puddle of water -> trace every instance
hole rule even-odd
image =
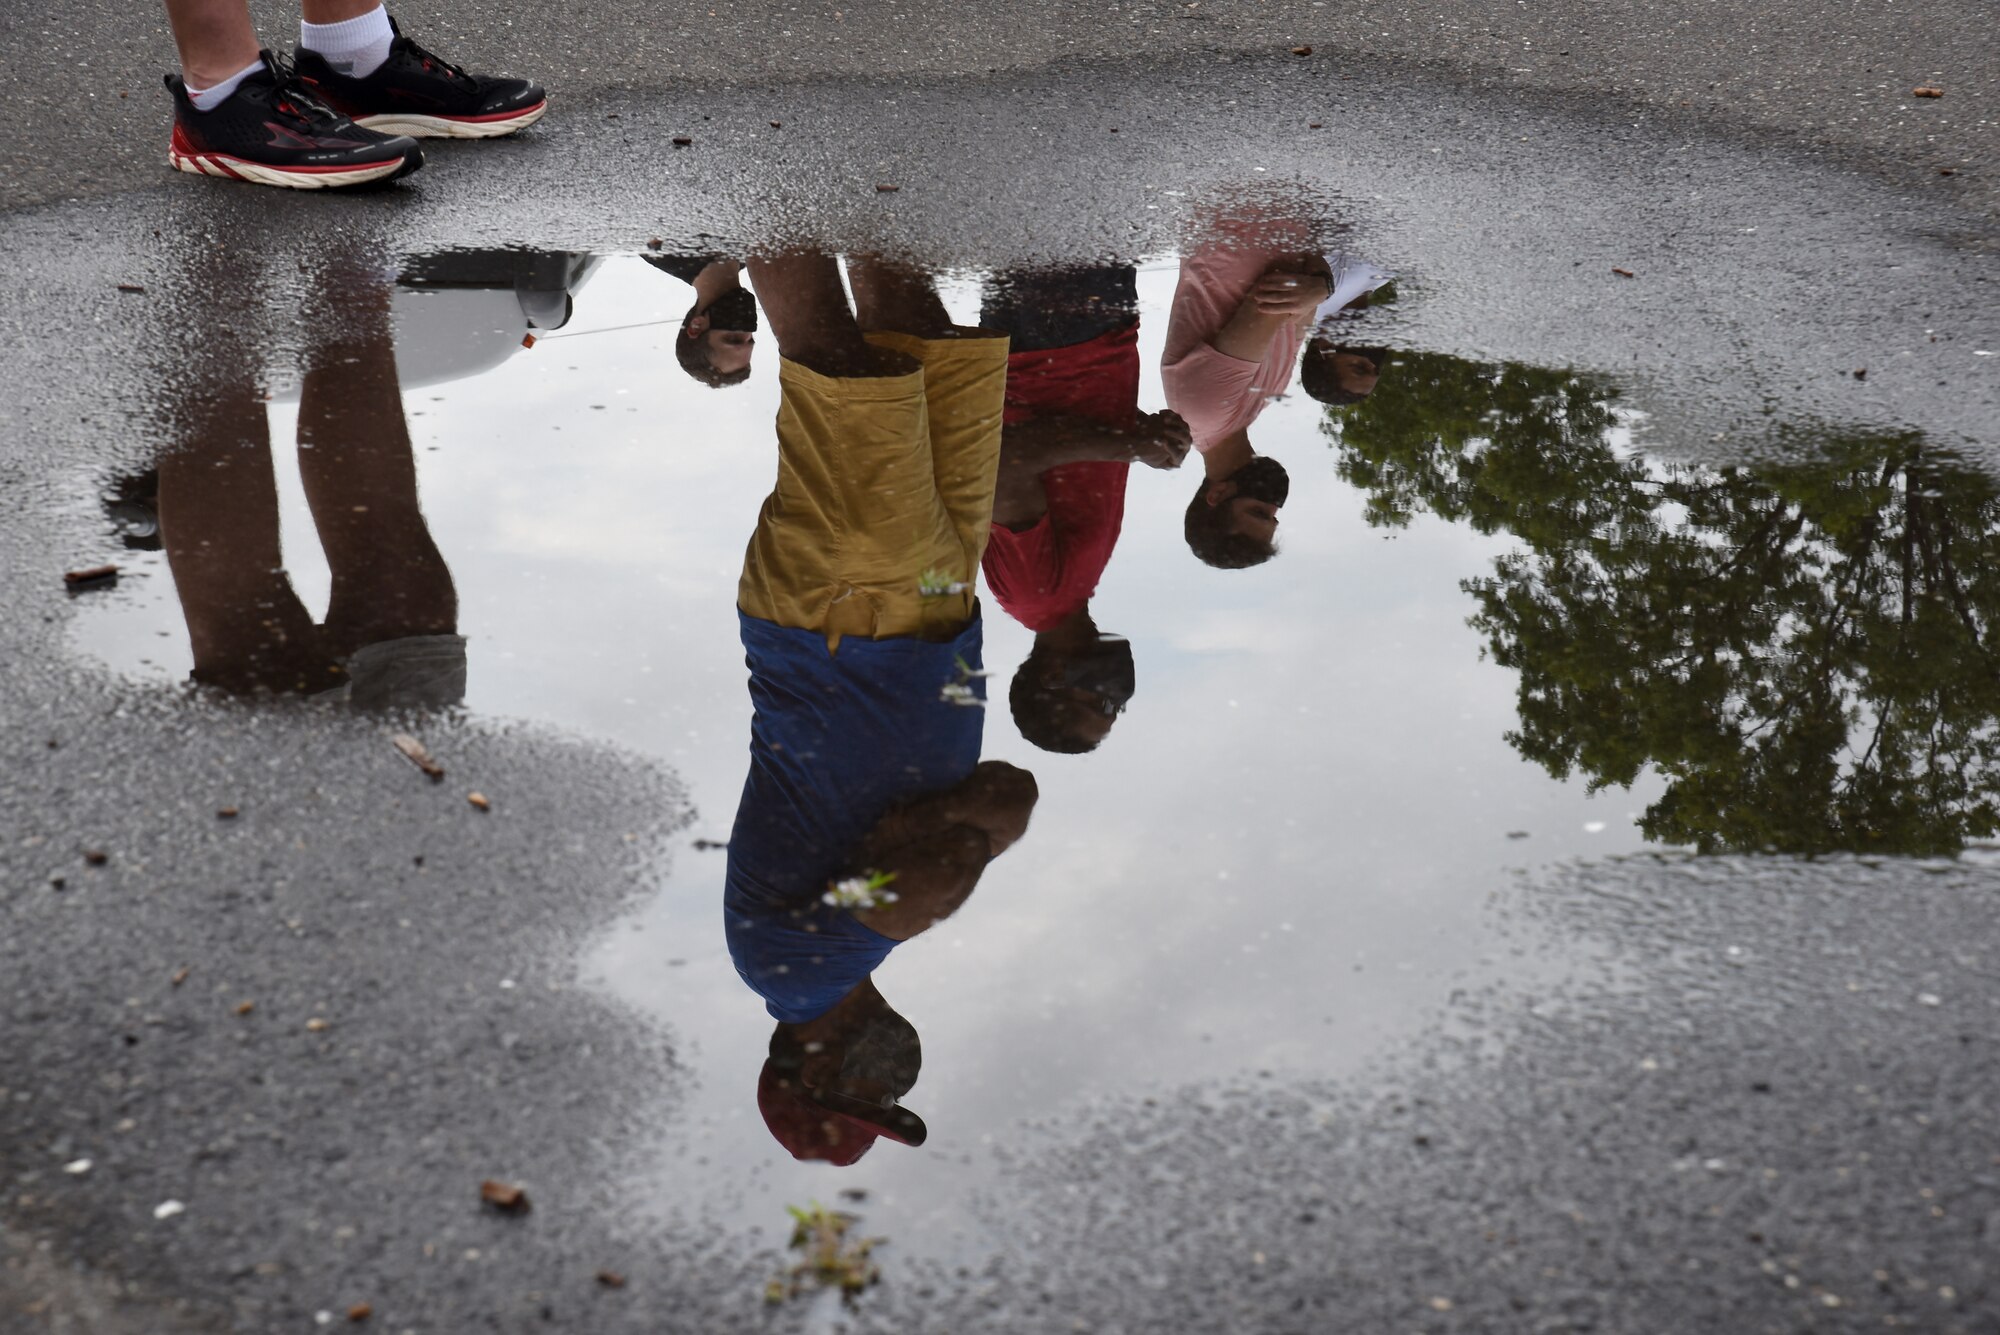
[[[820,785],[798,820],[865,829],[881,810],[837,811],[892,745],[925,755],[931,729],[1033,776],[1039,794],[1028,834],[988,868],[962,909],[889,957],[873,981],[922,1036],[922,1074],[904,1099],[929,1125],[922,1149],[879,1144],[849,1169],[794,1161],[767,1131],[756,1098],[773,1022],[732,966],[721,923],[730,852],[688,847],[647,907],[589,961],[603,985],[674,1028],[699,1084],[641,1177],[654,1201],[689,1201],[726,1223],[774,1224],[784,1203],[866,1190],[871,1228],[925,1253],[976,1253],[961,1205],[1024,1122],[1073,1120],[1103,1096],[1263,1072],[1343,1074],[1408,1034],[1496,947],[1478,911],[1509,869],[1634,850],[1655,838],[1713,847],[1946,851],[1990,833],[1991,689],[1984,645],[1995,492],[1902,439],[1833,439],[1827,463],[1749,472],[1665,465],[1636,453],[1613,386],[1559,372],[1389,351],[1372,396],[1331,409],[1294,388],[1255,417],[1255,447],[1288,468],[1278,557],[1252,570],[1214,569],[1190,555],[1185,517],[1203,462],[1128,471],[1122,528],[1088,605],[1096,626],[1130,644],[1133,690],[1121,713],[1116,649],[1071,659],[1057,732],[1115,723],[1088,755],[1056,754],[1025,741],[1006,701],[1037,639],[983,590],[988,707],[927,706],[790,776]],[[730,840],[753,736],[737,581],[772,480],[781,407],[772,287],[747,382],[717,389],[684,372],[675,344],[691,288],[643,256],[433,259],[397,289],[359,284],[352,338],[320,352],[302,393],[243,399],[201,457],[161,465],[168,541],[179,512],[210,547],[175,572],[140,543],[125,586],[75,619],[76,645],[117,670],[165,686],[194,669],[193,625],[217,684],[405,694],[566,727],[656,756],[684,779],[699,813],[691,839]],[[1023,284],[1020,326],[1059,340],[1129,280],[1136,295],[1136,406],[1183,405],[1229,449],[1231,363],[1213,362],[1207,382],[1162,380],[1182,265],[1160,258],[1101,291]],[[937,285],[951,318],[974,324],[992,279],[971,273]],[[1131,352],[1094,366],[1077,402],[1130,394]],[[948,857],[903,849],[901,883],[917,902]],[[877,614],[951,619],[946,595],[887,600]],[[1395,309],[1378,303],[1342,342],[1378,347]],[[366,662],[385,626],[422,648]],[[809,544],[764,557],[808,565],[825,551]],[[828,696],[836,734],[857,706]],[[832,505],[824,486],[787,503]]]

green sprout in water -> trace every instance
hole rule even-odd
[[[828,1208],[815,1201],[806,1207],[786,1206],[795,1224],[788,1248],[804,1256],[766,1284],[766,1300],[774,1305],[810,1292],[836,1289],[847,1302],[880,1280],[879,1268],[870,1259],[871,1251],[886,1240],[878,1237],[849,1238],[849,1231],[858,1220],[856,1216]]]
[[[872,909],[881,904],[894,903],[898,898],[897,893],[884,889],[896,879],[896,873],[870,869],[861,874],[830,883],[829,888],[822,896],[822,901],[831,906],[850,909]]]
[[[939,701],[960,707],[983,708],[985,703],[973,690],[972,683],[991,674],[985,671],[973,668],[961,655],[956,655],[954,659],[959,677],[956,681],[945,683],[940,689]]]
[[[972,587],[970,583],[957,580],[943,571],[935,568],[928,568],[920,574],[918,581],[920,595],[927,598],[950,596],[967,591]]]

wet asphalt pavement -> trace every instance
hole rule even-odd
[[[912,1261],[843,1315],[832,1299],[766,1307],[777,1236],[718,1225],[703,1199],[635,1202],[625,1187],[690,1093],[686,1016],[660,1023],[581,980],[578,960],[688,859],[692,802],[671,768],[603,737],[475,716],[426,721],[422,736],[447,773],[433,785],[366,718],[170,693],[124,680],[74,653],[62,573],[110,551],[97,492],[172,436],[188,338],[259,355],[296,345],[323,267],[296,262],[479,244],[621,251],[824,244],[962,268],[1168,250],[1204,194],[1263,175],[1294,184],[1385,263],[1440,278],[1387,316],[1397,345],[1621,375],[1662,455],[1716,464],[1800,456],[1820,425],[1923,435],[1983,472],[2000,470],[1999,306],[1994,299],[1995,33],[1982,5],[1596,7],[1505,15],[1403,7],[1128,6],[1087,19],[990,8],[911,17],[893,3],[815,13],[732,6],[686,29],[572,8],[474,35],[464,16],[404,15],[439,46],[541,73],[566,101],[520,143],[442,146],[406,187],[347,200],[276,196],[169,176],[158,163],[160,37],[86,8],[14,26],[30,46],[119,71],[72,117],[53,78],[15,87],[30,131],[7,150],[0,326],[12,347],[0,420],[0,1009],[0,1332],[302,1331],[345,1324],[355,1303],[375,1330],[1287,1331],[2000,1331],[2000,1079],[1992,850],[1932,859],[1644,855],[1564,863],[1496,882],[1484,911],[1496,947],[1356,1076],[1176,1080],[1018,1125],[968,1207],[985,1230],[981,1259]],[[510,1218],[476,1203],[484,1177],[521,1183],[535,1208]],[[213,265],[255,298],[217,309]]]

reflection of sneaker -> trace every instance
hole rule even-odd
[[[160,551],[162,547],[158,524],[157,501],[158,484],[157,469],[147,469],[143,473],[118,476],[103,497],[104,508],[127,550]]]
[[[423,165],[422,151],[411,139],[360,128],[313,96],[268,51],[261,53],[265,68],[251,75],[218,107],[204,113],[192,105],[181,77],[169,74],[165,81],[175,100],[175,119],[170,145],[169,164],[182,171],[292,188],[311,189],[361,185],[406,175]]]
[[[386,62],[365,78],[353,78],[338,72],[315,52],[301,49],[296,60],[299,74],[313,89],[358,124],[387,133],[424,137],[484,138],[510,134],[538,120],[548,107],[542,88],[525,80],[474,76],[422,48],[398,30]]]

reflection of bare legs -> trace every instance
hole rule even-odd
[[[320,650],[317,631],[281,567],[276,486],[269,446],[265,403],[246,380],[209,402],[184,406],[194,424],[187,445],[160,456],[158,501],[161,536],[189,632],[197,680],[238,692],[261,688],[284,691],[328,689],[340,683],[328,657]]]
[[[848,303],[834,257],[822,253],[808,252],[767,259],[751,259],[747,265],[757,297],[784,359],[831,377],[862,377],[904,374],[917,368],[911,358],[867,345]]]
[[[899,334],[926,340],[998,340],[1003,355],[966,360],[970,345],[945,355],[955,370],[940,373],[935,355],[927,351],[926,389],[935,484],[973,571],[984,551],[995,499],[1006,368],[1003,336],[988,330],[953,325],[930,275],[874,257],[850,258],[847,273],[854,292],[858,325],[866,332]],[[968,376],[968,367],[981,368]]]
[[[338,324],[343,332],[311,349],[302,389],[299,422],[300,470],[315,526],[333,576],[325,630],[329,649],[340,658],[370,643],[412,636],[455,633],[457,606],[451,575],[427,527],[418,503],[415,465],[397,380],[386,288],[376,286],[358,295]]]
[[[953,326],[929,275],[873,257],[851,257],[846,270],[853,289],[858,325],[863,332],[894,332],[930,339],[951,337],[962,332]]]

